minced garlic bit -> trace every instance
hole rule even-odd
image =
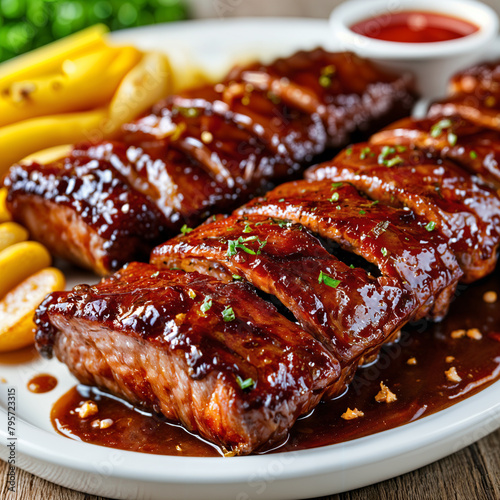
[[[182,447],[180,445],[176,445],[176,449],[179,453],[180,452],[182,451]]]
[[[346,412],[341,415],[341,418],[345,420],[352,420],[364,416],[364,413],[356,408],[355,407],[352,411],[349,407]]]
[[[483,301],[490,304],[497,302],[498,297],[496,292],[494,291],[488,291],[484,293],[483,297]]]
[[[470,339],[478,340],[482,339],[482,335],[479,329],[475,328],[471,328],[473,329],[468,329],[466,333],[467,337],[472,338]]]
[[[413,358],[409,358],[406,363],[409,365],[416,365],[417,363],[417,361],[415,357],[411,357]]]
[[[105,429],[111,427],[111,424],[112,426],[114,422],[113,420],[108,418],[109,419],[105,419],[101,420],[97,419],[92,421],[91,426],[94,428]]]
[[[465,337],[466,333],[466,330],[464,329],[458,329],[460,330],[455,330],[451,332],[451,338],[456,339],[462,338]]]
[[[450,363],[454,361],[455,359],[455,357],[453,356],[447,356],[445,359],[446,363]]]
[[[450,369],[445,371],[446,378],[451,382],[457,383],[461,382],[462,379],[458,374],[456,369],[453,365]]]
[[[75,412],[79,414],[79,418],[83,419],[94,415],[98,413],[98,407],[94,402],[90,401],[87,401],[84,403],[79,407],[75,409]]]
[[[185,320],[186,316],[186,313],[180,313],[176,315],[175,318],[177,322],[181,323]]]
[[[376,402],[380,402],[391,403],[397,400],[397,398],[395,394],[382,382],[380,382],[380,387],[381,389],[375,397]]]

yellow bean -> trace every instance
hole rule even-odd
[[[29,236],[28,232],[25,228],[18,224],[14,222],[5,222],[0,225],[0,252],[6,248],[10,246],[27,240]]]
[[[11,215],[7,208],[6,204],[7,190],[6,188],[0,188],[0,223],[4,222],[9,221],[12,219]]]
[[[50,265],[51,261],[51,257],[48,251],[44,246],[37,242],[31,241],[25,241],[9,246],[0,252],[0,299],[9,291],[16,286],[22,281],[31,275]]]
[[[43,300],[47,294],[64,289],[65,285],[64,275],[58,269],[48,268],[40,271],[24,280],[7,294],[0,302],[0,351],[10,351],[24,347],[33,343],[34,339],[35,326],[33,320],[33,316],[37,307]]]
[[[140,60],[141,54],[137,49],[132,47],[115,48],[104,47],[75,59],[67,59],[58,72],[40,78],[14,82],[10,85],[8,93],[0,94],[0,127],[36,117],[89,110],[108,105],[123,78]]]
[[[66,59],[70,58],[74,58],[89,52],[105,45],[104,36],[108,29],[103,25],[96,25],[50,44],[3,63],[0,66],[0,93],[10,86],[12,82],[34,78],[49,74],[58,70]]]
[[[171,79],[172,73],[168,59],[164,54],[157,52],[151,52],[144,55],[139,63],[132,68],[123,79],[114,96],[110,105],[109,110],[110,126],[113,131],[118,130],[122,124],[133,119],[150,108],[156,102],[166,96],[171,88]]]
[[[43,149],[70,143],[75,143],[85,140],[99,140],[105,137],[104,129],[106,128],[107,116],[107,109],[100,109],[84,112],[50,116],[28,120],[4,127],[0,129],[0,176],[1,177],[12,164],[33,153]]]

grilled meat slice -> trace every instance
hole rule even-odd
[[[479,176],[483,181],[496,188],[500,188],[500,140],[497,132],[478,126],[460,116],[456,115],[447,117],[440,116],[418,120],[407,118],[397,122],[373,136],[369,142],[375,144],[412,146],[423,150],[434,156],[452,160],[470,173]]]
[[[161,241],[167,222],[164,216],[148,198],[130,187],[108,162],[84,161],[75,162],[71,157],[45,166],[35,164],[13,166],[4,184],[8,187],[8,205],[15,219],[29,229],[31,237],[43,243],[55,254],[101,273],[118,268],[128,260],[145,258],[151,246]]]
[[[458,73],[452,77],[450,84],[451,96],[432,104],[429,111],[429,117],[433,118],[445,115],[459,115],[478,126],[500,131],[500,60],[477,65]]]
[[[244,279],[262,291],[275,297],[289,310],[303,327],[321,341],[340,361],[343,369],[341,378],[329,393],[339,394],[350,381],[356,368],[385,341],[392,338],[410,317],[414,310],[414,299],[406,290],[401,288],[398,280],[385,277],[375,278],[360,268],[353,269],[329,253],[318,240],[301,225],[257,215],[233,216],[203,225],[184,236],[180,236],[157,247],[151,255],[151,263],[162,268],[176,268],[208,274],[227,282]]]
[[[385,123],[409,114],[416,99],[411,89],[411,81],[408,75],[400,77],[386,73],[368,61],[348,52],[330,53],[320,49],[310,51],[300,51],[288,58],[281,58],[268,65],[256,63],[241,68],[237,67],[228,75],[227,81],[242,82],[256,89],[263,91],[308,114],[318,114],[326,126],[330,146],[338,147],[348,142],[351,134],[356,131],[373,132]]]
[[[94,385],[155,411],[235,453],[247,454],[262,446],[280,442],[298,417],[314,408],[324,392],[339,376],[339,365],[333,356],[306,332],[280,315],[275,308],[258,297],[243,283],[224,284],[201,274],[175,271],[158,271],[155,266],[134,263],[95,287],[80,286],[71,291],[50,294],[37,311],[37,348],[48,357],[55,355],[69,366],[74,375],[83,383]]]
[[[402,146],[372,145],[360,143],[342,152],[332,161],[317,165],[306,172],[306,178],[312,180],[330,179],[334,182],[349,182],[371,198],[399,208],[406,206],[430,222],[446,238],[464,273],[462,281],[471,282],[486,276],[495,269],[500,234],[500,199],[493,190],[474,181],[472,177],[461,168],[447,161],[430,157],[421,151]]]
[[[257,198],[236,212],[240,215],[255,213],[300,223],[313,232],[336,243],[343,249],[357,254],[376,266],[384,276],[400,280],[400,286],[413,295],[417,310],[415,314],[416,320],[425,316],[440,318],[446,313],[458,280],[462,275],[457,260],[440,234],[429,227],[427,221],[408,209],[397,209],[364,197],[352,185],[345,183],[339,184],[328,181],[298,181],[284,184],[267,194],[265,198]]]

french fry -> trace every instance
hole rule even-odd
[[[0,67],[0,95],[14,82],[40,77],[57,71],[66,59],[78,57],[84,54],[105,46],[104,36],[108,30],[104,25],[96,25],[89,28],[45,46],[1,64]]]
[[[67,59],[56,73],[36,79],[15,82],[10,85],[8,94],[0,96],[0,127],[32,118],[63,113],[83,111],[104,106],[109,103],[124,77],[142,59],[139,51],[132,47],[115,48],[104,47],[98,50],[74,59]]]
[[[17,123],[0,129],[0,168],[0,178],[12,164],[33,153],[44,149],[60,145],[79,142],[83,140],[99,140],[103,138],[107,120],[107,109],[103,108],[91,111],[42,117]]]
[[[51,257],[48,251],[44,246],[37,242],[31,241],[25,241],[9,246],[0,252],[0,299],[5,296],[8,292],[26,278],[46,267],[50,266],[51,261]]]
[[[0,351],[4,352],[19,349],[33,343],[35,328],[33,317],[35,311],[46,295],[52,292],[65,289],[65,278],[60,270],[53,268],[48,268],[40,271],[24,280],[8,293],[0,301]]]
[[[29,236],[28,232],[25,228],[18,224],[14,222],[5,222],[0,225],[0,252],[10,246],[27,240]]]
[[[7,208],[6,204],[7,190],[6,188],[0,188],[0,223],[6,222],[11,220],[11,215]]]
[[[144,55],[139,63],[127,73],[117,90],[111,102],[109,109],[109,117],[110,133],[117,131],[122,124],[133,119],[151,107],[157,101],[166,96],[171,86],[171,77],[172,73],[168,59],[164,54],[157,52],[152,52]]]

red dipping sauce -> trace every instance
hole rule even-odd
[[[407,43],[429,43],[453,40],[465,37],[478,31],[477,26],[463,19],[457,18],[444,14],[415,11],[404,11],[391,14],[385,14],[367,19],[354,24],[349,28],[355,33],[378,40]]]

